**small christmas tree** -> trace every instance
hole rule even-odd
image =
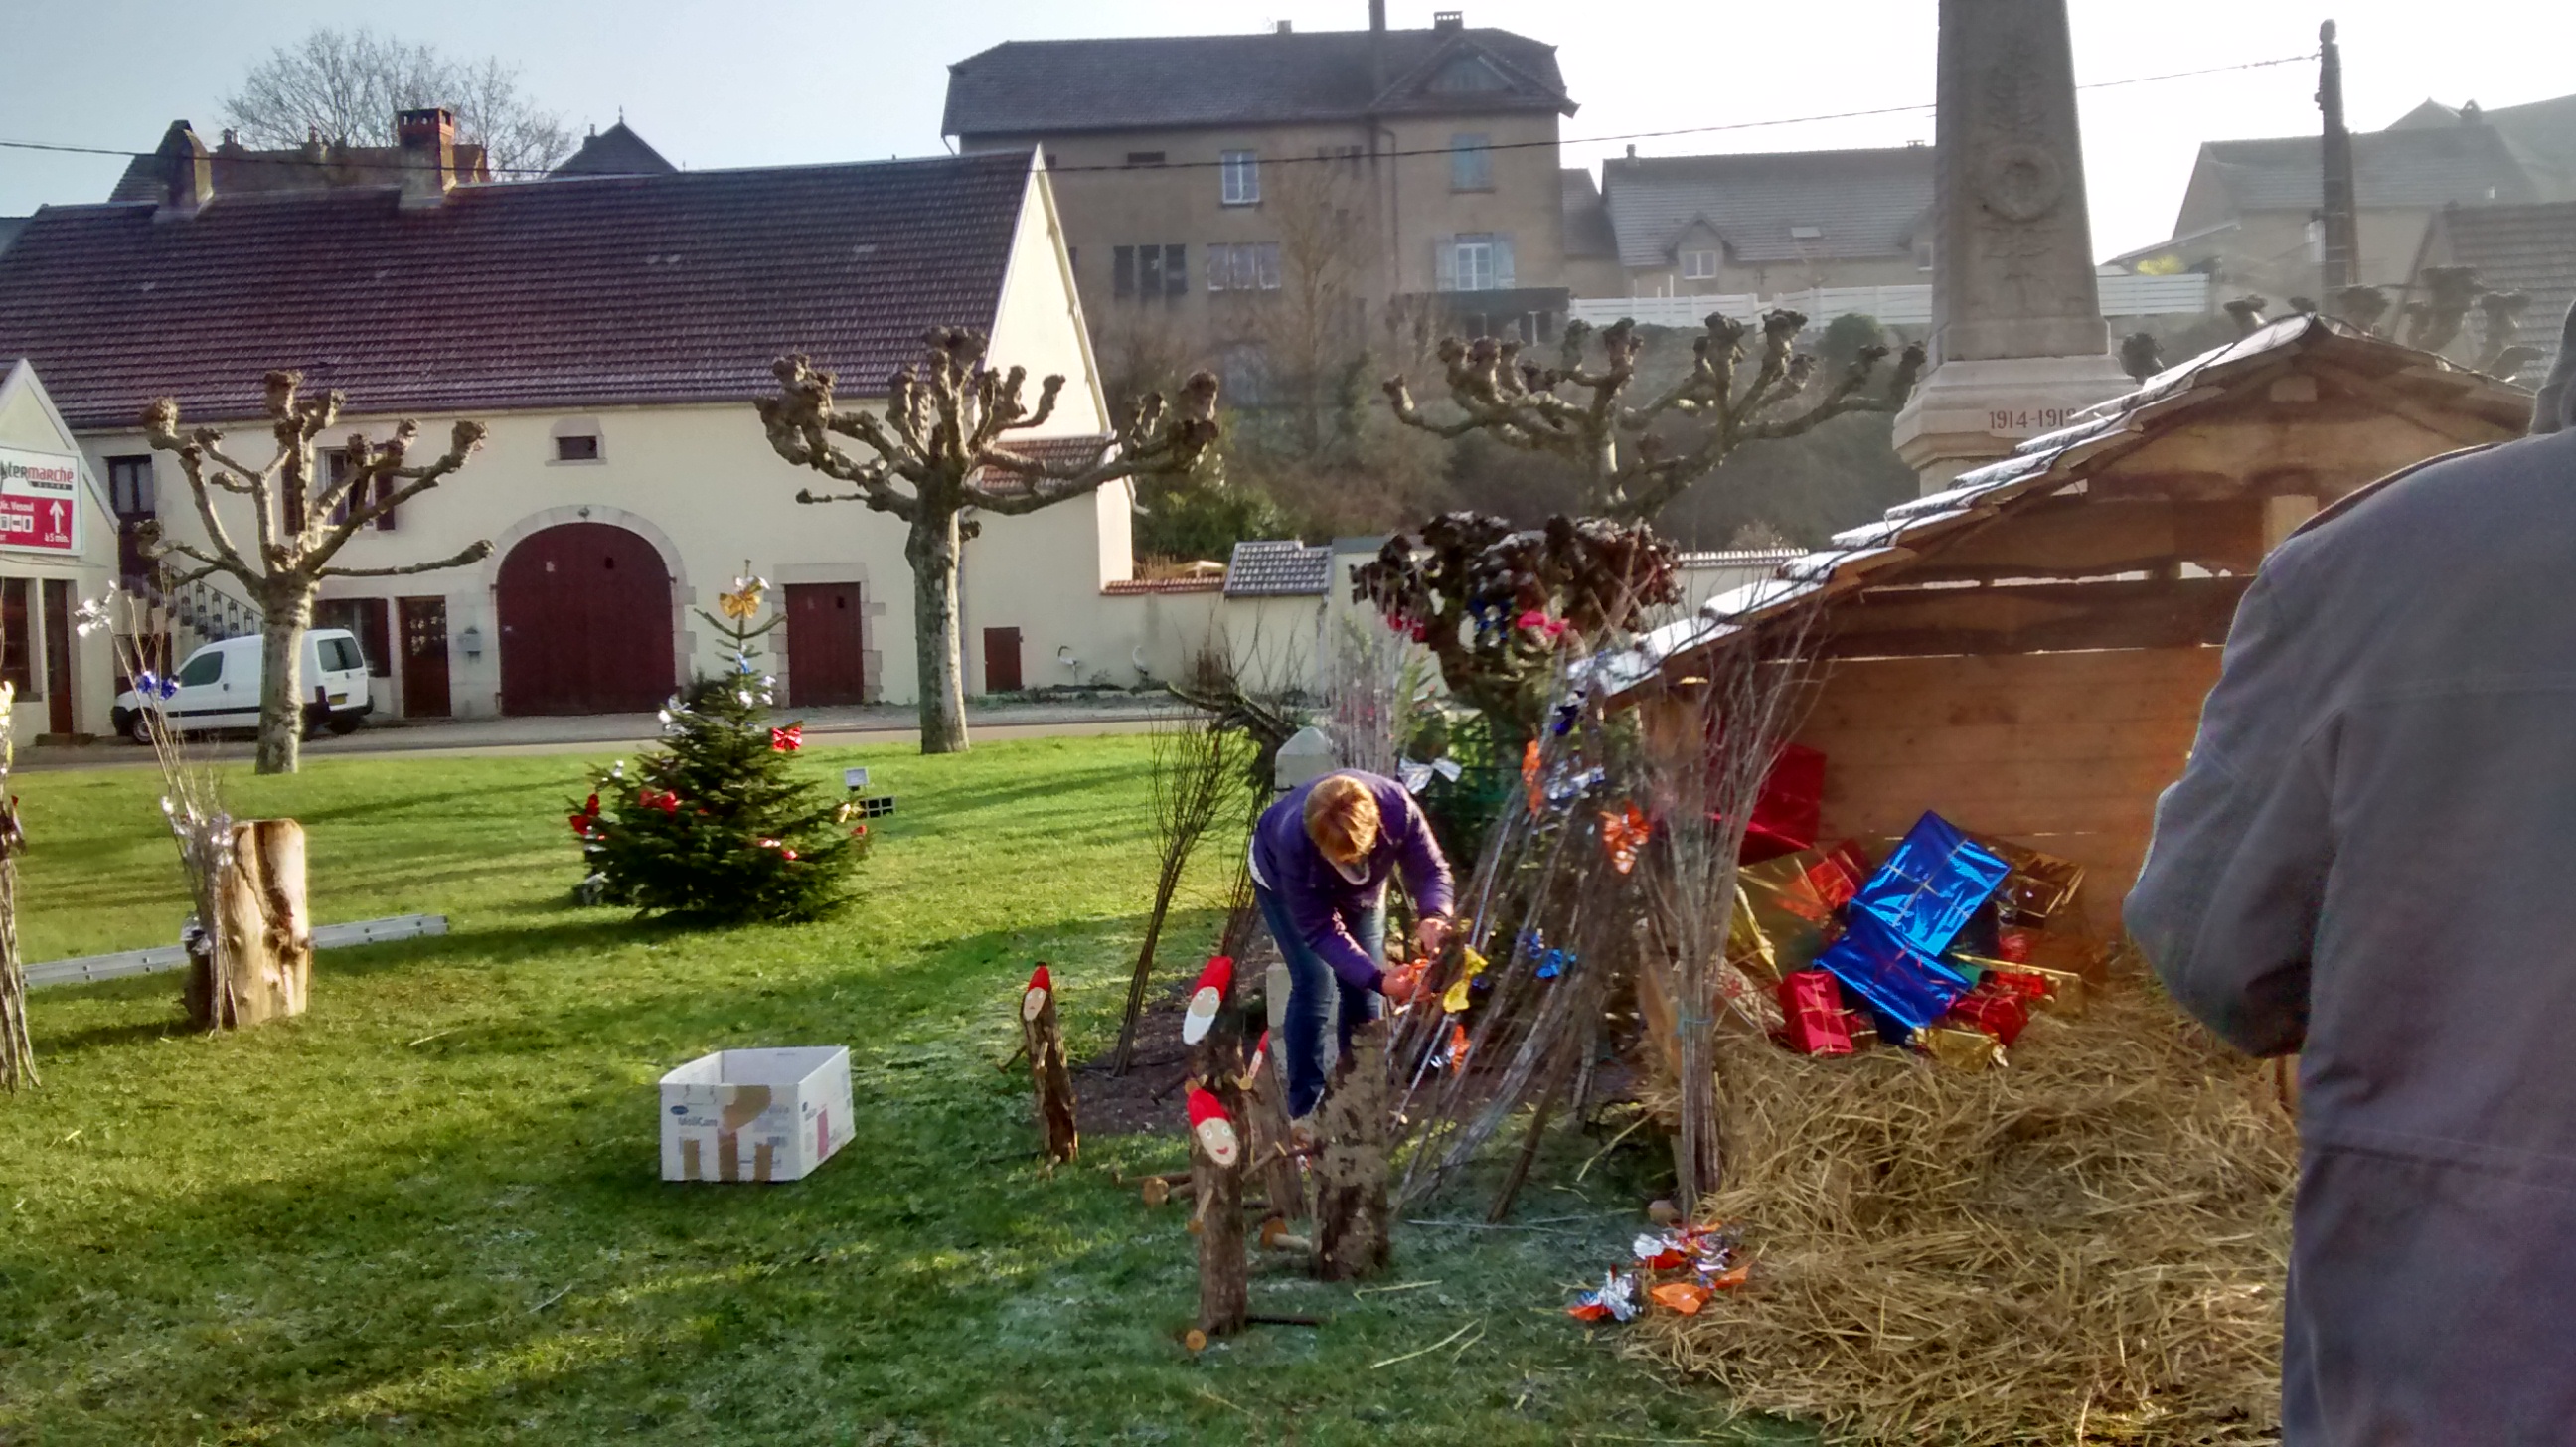
[[[668,745],[639,759],[631,778],[623,761],[591,778],[592,794],[569,818],[593,871],[584,896],[637,907],[639,913],[717,922],[812,919],[843,903],[847,874],[868,848],[866,825],[853,822],[854,805],[831,800],[823,787],[794,779],[788,756],[802,748],[802,721],[773,728],[766,719],[776,680],[758,674],[753,643],[784,619],[752,626],[762,609],[767,580],[746,576],[718,600],[725,618],[699,614],[734,642],[734,677],[697,680],[661,712]]]

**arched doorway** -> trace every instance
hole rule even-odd
[[[575,522],[542,529],[515,545],[500,565],[497,581],[502,711],[514,715],[653,711],[661,706],[674,685],[671,581],[660,554],[646,538],[605,523]]]

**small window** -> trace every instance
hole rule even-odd
[[[1445,292],[1508,290],[1515,288],[1511,240],[1507,235],[1492,233],[1462,233],[1438,245],[1436,289]]]
[[[1249,150],[1228,150],[1221,153],[1221,202],[1226,205],[1249,205],[1259,202],[1258,158],[1256,152]]]
[[[600,438],[595,434],[571,434],[555,438],[557,462],[594,462],[600,460]]]
[[[1823,234],[1820,227],[1811,225],[1794,225],[1790,227],[1790,238],[1799,241],[1811,241],[1820,240]]]
[[[1244,244],[1214,244],[1208,248],[1206,264],[1208,291],[1276,291],[1280,286],[1280,252],[1278,243],[1248,243]]]
[[[111,457],[107,459],[113,510],[120,519],[133,520],[153,517],[156,510],[153,459],[146,455]]]
[[[1135,151],[1126,153],[1125,164],[1131,166],[1160,166],[1166,163],[1166,153],[1162,151]]]
[[[1489,135],[1482,133],[1465,133],[1452,136],[1450,141],[1451,187],[1452,191],[1485,191],[1493,188]]]
[[[318,640],[317,649],[318,661],[325,672],[337,672],[363,669],[366,665],[360,649],[352,638],[335,636]]]
[[[1682,271],[1686,280],[1710,280],[1717,277],[1719,268],[1719,254],[1716,250],[1701,249],[1684,252],[1682,256]]]
[[[220,649],[209,649],[190,657],[175,680],[182,686],[192,686],[216,683],[222,675],[224,655]]]

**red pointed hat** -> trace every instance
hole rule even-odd
[[[1051,977],[1048,965],[1041,963],[1036,966],[1025,988],[1027,990],[1047,990],[1051,992]]]
[[[1187,1098],[1188,1117],[1193,1130],[1210,1120],[1230,1122],[1230,1117],[1216,1096],[1204,1088],[1192,1087]]]
[[[1251,1069],[1258,1070],[1263,1062],[1270,1039],[1270,1032],[1266,1027],[1261,1034],[1251,1054],[1248,1064]]]
[[[1234,961],[1230,956],[1219,954],[1209,959],[1195,983],[1193,993],[1202,989],[1214,988],[1221,997],[1229,991],[1234,968]]]

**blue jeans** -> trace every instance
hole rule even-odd
[[[1287,1082],[1287,1107],[1292,1119],[1313,1112],[1326,1087],[1324,1027],[1329,1014],[1338,1018],[1340,1049],[1348,1054],[1355,1029],[1379,1016],[1379,999],[1375,991],[1346,987],[1327,962],[1297,935],[1281,902],[1268,888],[1256,885],[1255,896],[1263,917],[1284,958],[1292,984],[1285,1008],[1282,1062]],[[1342,923],[1374,962],[1384,959],[1385,912],[1382,894],[1378,902],[1355,916],[1343,916]]]

